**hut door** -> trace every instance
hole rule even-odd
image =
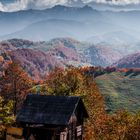
[[[60,135],[60,140],[67,140],[67,133],[65,132],[61,132]]]

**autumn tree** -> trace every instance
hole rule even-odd
[[[48,94],[55,95],[63,95],[67,96],[72,95],[77,96],[81,96],[88,111],[89,117],[85,124],[85,134],[84,139],[87,140],[136,140],[140,139],[140,113],[136,114],[138,115],[133,115],[126,111],[119,111],[113,114],[108,114],[105,110],[105,104],[104,99],[99,90],[96,84],[92,74],[90,74],[82,70],[78,68],[72,68],[74,67],[65,70],[57,69],[56,69],[49,74],[46,81],[44,82],[44,86],[46,83],[46,89],[48,89]]]
[[[29,77],[27,73],[22,69],[18,63],[14,62],[13,63],[12,62],[6,70],[5,69],[5,73],[0,79],[0,87],[1,89],[0,94],[3,98],[4,97],[5,102],[6,104],[9,100],[13,100],[14,104],[14,108],[13,111],[16,116],[17,110],[19,107],[21,103],[25,97],[28,91],[28,89],[30,89],[32,85],[32,81]]]
[[[77,93],[80,88],[82,88],[83,84],[83,76],[79,71],[79,70],[75,68],[70,68],[72,69],[61,70],[63,69],[56,69],[49,74],[46,81],[45,82],[48,88],[48,92],[51,94],[56,95],[72,95],[73,93]]]
[[[4,139],[4,135],[6,130],[6,126],[12,125],[15,121],[15,118],[12,111],[13,111],[13,101],[10,100],[6,103],[5,103],[3,98],[0,96],[0,138],[1,140]]]
[[[11,124],[13,122],[14,118],[12,110],[13,108],[13,101],[9,100],[5,105],[4,100],[0,95],[0,124],[4,125]]]
[[[47,76],[46,84],[48,88],[48,92],[51,94],[56,95],[68,95],[81,96],[85,104],[89,114],[89,119],[86,123],[86,132],[85,139],[89,140],[96,136],[96,131],[97,131],[99,127],[96,124],[98,120],[99,116],[101,118],[104,114],[105,113],[104,106],[103,98],[99,92],[95,82],[94,83],[93,77],[86,75],[80,70],[82,69],[74,68],[73,67],[65,70],[57,69],[50,73],[48,77]]]

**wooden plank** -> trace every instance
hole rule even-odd
[[[7,135],[6,138],[6,140],[15,140],[15,138],[9,135]]]
[[[67,140],[67,132],[61,132],[60,135],[60,140]]]
[[[81,125],[76,127],[77,132],[77,136],[81,136],[82,134],[82,126]]]
[[[80,131],[78,132],[77,133],[77,137],[82,135],[82,132]]]
[[[76,130],[81,130],[82,129],[82,125],[75,127],[78,129]]]
[[[22,128],[10,127],[8,128],[7,129],[7,134],[13,135],[22,136],[23,132],[23,129]]]
[[[0,131],[1,131],[5,130],[5,126],[1,125],[0,126]]]
[[[14,138],[13,136],[9,135],[7,135],[6,138],[6,140],[26,140],[22,138],[23,139]]]
[[[29,138],[29,140],[35,140],[35,138],[32,134]]]

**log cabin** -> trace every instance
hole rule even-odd
[[[49,96],[43,95],[31,94],[27,96],[27,97],[23,104],[23,105],[17,116],[16,121],[17,122],[19,126],[23,128],[23,136],[25,140],[83,140],[83,136],[84,130],[83,124],[85,119],[88,118],[88,114],[83,102],[81,98],[80,97],[70,96],[57,96],[47,95]]]

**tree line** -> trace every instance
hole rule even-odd
[[[0,139],[4,138],[4,132],[7,126],[12,126],[10,125],[16,126],[15,119],[16,115],[20,109],[24,100],[25,100],[27,94],[32,93],[36,94],[38,91],[40,94],[51,95],[78,96],[81,96],[85,104],[89,114],[89,118],[85,124],[85,140],[140,140],[140,113],[135,114],[131,114],[127,111],[121,110],[113,114],[109,114],[106,112],[104,99],[99,90],[94,80],[94,77],[92,73],[93,67],[91,72],[86,68],[79,68],[71,67],[64,70],[64,69],[57,68],[48,74],[45,78],[45,80],[36,81],[31,78],[22,68],[19,63],[13,62],[6,68],[4,73],[0,79]],[[115,70],[114,68],[111,69],[107,68],[106,71],[111,72]],[[99,72],[102,72],[102,69],[98,69]]]

